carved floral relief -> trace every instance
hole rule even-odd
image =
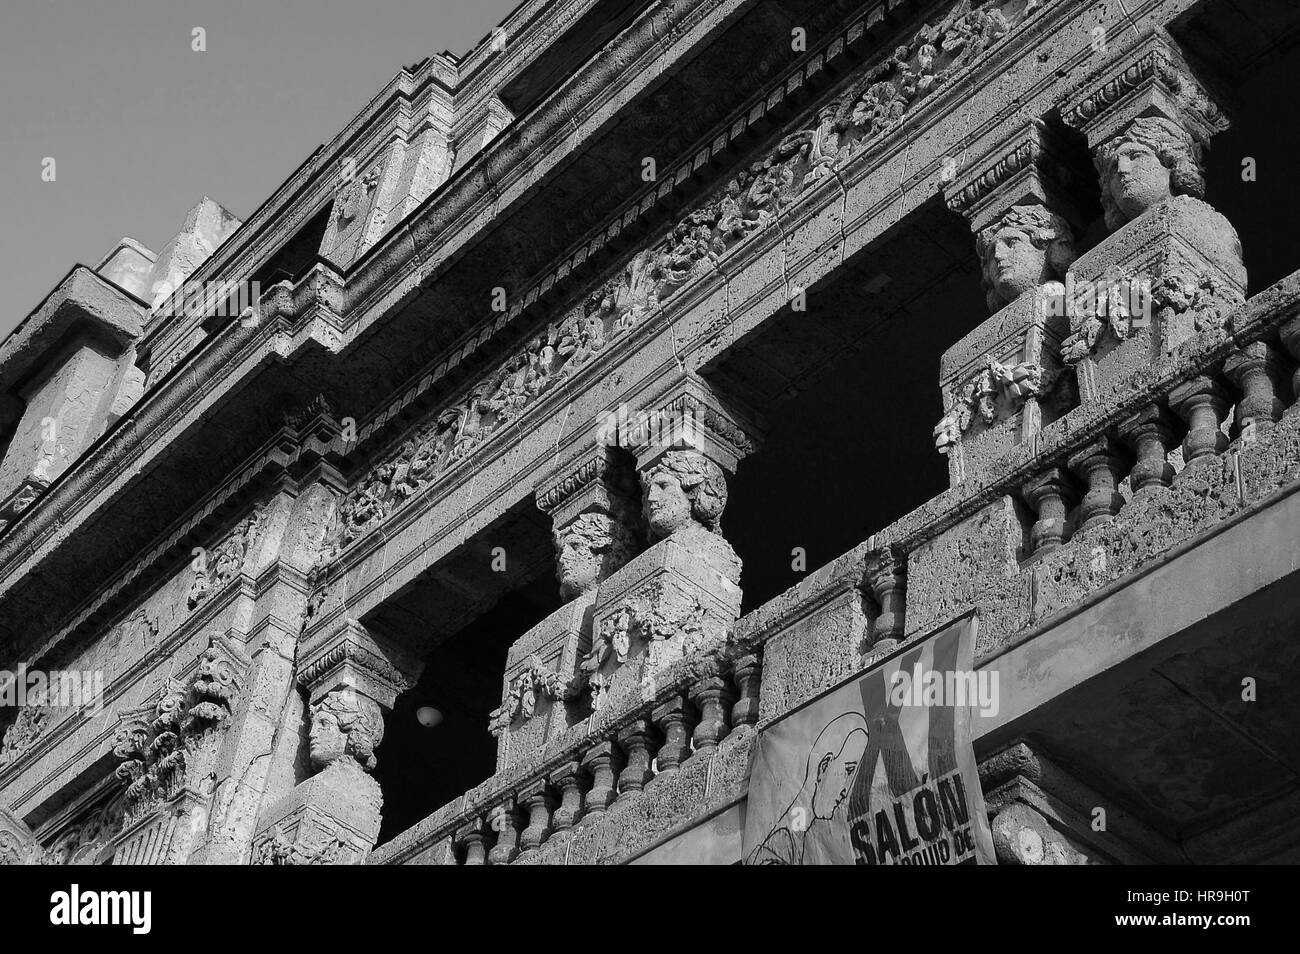
[[[694,278],[714,269],[719,259],[738,244],[769,226],[804,190],[833,177],[840,166],[901,123],[903,115],[952,76],[959,73],[1042,4],[1039,0],[1003,0],[981,4],[962,0],[941,19],[922,28],[815,113],[809,126],[783,137],[771,153],[752,162],[727,181],[708,201],[684,215],[655,246],[636,254],[622,270],[528,342],[523,350],[479,383],[464,398],[418,428],[391,456],[380,461],[349,491],[338,510],[320,558],[322,566],[386,518],[407,499],[433,483],[534,402],[585,365],[612,340],[637,325],[659,308],[660,303]]]

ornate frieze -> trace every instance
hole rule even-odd
[[[239,522],[230,534],[219,545],[209,552],[198,550],[192,564],[193,576],[187,599],[187,605],[192,611],[212,593],[218,591],[241,571],[245,556],[260,534],[263,521],[263,513],[259,510]]]
[[[802,192],[830,179],[844,163],[899,125],[904,115],[1042,6],[1039,0],[1000,0],[981,4],[963,0],[936,22],[924,26],[816,110],[807,127],[784,136],[770,152],[747,165],[704,202],[681,217],[656,244],[633,255],[619,272],[587,295],[458,400],[421,425],[394,453],[380,459],[345,496],[320,559],[324,565],[386,518],[407,499],[427,488],[603,349],[658,310],[659,304],[696,276],[713,270],[722,255],[771,224]],[[585,248],[561,265],[562,277],[587,259]],[[522,300],[524,308],[537,298],[536,286]]]

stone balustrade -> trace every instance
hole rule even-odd
[[[508,768],[372,853],[369,863],[404,863],[417,856],[436,863],[472,864],[552,863],[626,856],[648,847],[667,831],[653,820],[681,818],[683,806],[726,803],[742,794],[758,715],[757,698],[762,656],[756,651],[696,663],[697,672],[667,684],[654,701],[608,720],[594,733],[584,723],[552,742],[528,765]]]
[[[1014,447],[999,462],[1000,476],[980,488],[961,483],[736,622],[721,653],[676,662],[654,699],[574,725],[529,761],[520,761],[372,853],[369,863],[403,863],[419,858],[447,863],[553,863],[628,859],[666,833],[654,824],[698,815],[743,795],[756,723],[793,708],[865,665],[975,605],[982,613],[977,663],[1013,635],[1022,634],[1272,494],[1300,473],[1300,417],[1290,375],[1300,354],[1300,275],[1299,271],[1244,304],[1230,319],[1236,335],[1226,340],[1188,340],[1157,371],[1137,371],[1126,398],[1079,406],[1043,431],[1036,456]],[[995,807],[1009,833],[1043,826],[1019,796]],[[1044,828],[1044,849],[1065,860],[1089,857],[1087,851],[1052,841]],[[705,792],[706,781],[720,758],[731,783]]]

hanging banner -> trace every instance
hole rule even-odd
[[[943,865],[996,863],[971,740],[971,718],[998,712],[997,673],[973,671],[975,620],[973,613],[781,718],[760,733],[749,789],[744,846],[746,864],[790,864]]]

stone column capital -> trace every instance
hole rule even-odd
[[[1086,226],[1085,199],[1088,188],[1087,169],[1070,160],[1069,151],[1061,145],[1056,134],[1041,120],[1034,118],[1022,125],[1015,126],[1000,140],[982,154],[968,161],[942,188],[948,208],[964,217],[977,235],[994,226],[1014,207],[1040,205],[1061,216],[1077,231]]]
[[[644,474],[670,452],[684,451],[702,454],[727,473],[734,474],[739,461],[759,448],[767,426],[758,414],[719,394],[702,378],[692,373],[685,373],[653,397],[647,397],[640,406],[622,405],[608,412],[601,432],[635,455],[637,470]]]
[[[391,709],[397,696],[412,688],[423,665],[413,653],[374,633],[357,620],[340,618],[332,628],[311,634],[300,649],[298,681],[308,692],[310,702],[314,704],[333,691],[350,689],[371,699],[386,709]]]
[[[557,558],[557,574],[563,600],[568,600],[589,591],[632,558],[644,547],[646,532],[640,510],[638,484],[632,456],[623,449],[608,444],[598,443],[552,471],[537,490],[536,497],[539,508],[550,514]]]
[[[634,507],[638,492],[636,473],[633,458],[615,445],[599,441],[554,468],[540,483],[535,495],[538,507],[551,516],[557,527],[567,524],[581,514],[596,509],[609,512],[628,502]]]
[[[1184,59],[1176,43],[1164,28],[1157,26],[1149,29],[1139,42],[1111,58],[1085,78],[1060,105],[1060,115],[1065,124],[1085,134],[1090,147],[1095,149],[1126,130],[1139,117],[1166,119],[1178,125],[1199,145],[1204,145],[1215,135],[1229,128],[1229,119],[1211,92],[1195,75]]]

